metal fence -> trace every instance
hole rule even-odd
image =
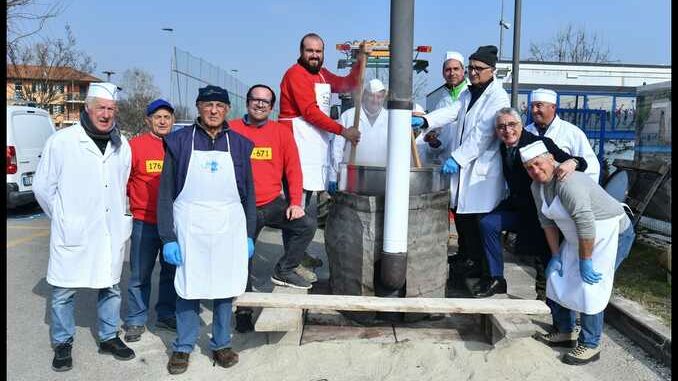
[[[199,88],[208,85],[214,85],[222,87],[228,90],[232,109],[226,119],[242,117],[246,112],[246,101],[245,97],[249,86],[244,83],[224,69],[175,47],[173,57],[170,96],[171,102],[176,106],[177,120],[193,120],[197,115],[195,103]],[[278,110],[274,109],[271,118],[277,118]]]

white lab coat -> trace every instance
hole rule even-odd
[[[443,142],[441,149],[450,151],[451,155],[460,167],[459,173],[452,175],[450,187],[451,198],[450,206],[462,214],[491,212],[505,196],[506,186],[503,174],[499,149],[499,141],[495,134],[495,114],[498,109],[510,106],[509,97],[496,77],[467,112],[466,110],[471,99],[470,91],[463,92],[458,101],[450,106],[425,115],[430,128],[436,128],[457,120],[457,126],[450,133],[450,138]]]
[[[125,137],[121,136],[122,144],[115,151],[110,141],[103,155],[79,123],[56,132],[46,142],[34,179],[33,190],[37,200],[51,221],[50,252],[46,281],[53,286],[68,288],[107,288],[119,283],[125,254],[125,244],[131,235],[132,225],[132,216],[126,213],[126,188],[131,166],[131,149]]]
[[[359,129],[361,133],[360,142],[356,145],[355,164],[369,166],[385,167],[387,160],[388,113],[386,109],[382,108],[373,125],[371,124],[363,107],[360,116]],[[330,181],[337,181],[337,175],[339,171],[339,163],[348,162],[350,157],[351,143],[346,141],[341,135],[334,135],[332,143],[332,168],[330,174]],[[339,123],[346,128],[353,126],[355,114],[355,107],[342,112]]]
[[[568,122],[561,119],[556,115],[553,121],[547,130],[544,136],[548,137],[554,141],[559,148],[571,155],[581,157],[585,159],[587,163],[587,169],[584,171],[597,183],[599,183],[600,171],[600,165],[596,156],[585,133],[578,127]],[[537,128],[533,123],[524,128],[528,131],[538,136]]]

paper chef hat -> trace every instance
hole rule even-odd
[[[87,93],[87,97],[93,97],[110,100],[117,101],[118,99],[118,93],[121,89],[114,84],[109,82],[101,82],[97,83],[91,83]]]
[[[557,96],[556,92],[552,90],[548,89],[539,88],[531,92],[531,102],[544,102],[554,104],[556,104]]]
[[[386,88],[382,82],[378,79],[373,79],[371,80],[370,80],[365,88],[368,92],[373,93],[380,92],[378,91],[386,90]]]
[[[445,57],[445,61],[452,59],[459,61],[463,66],[464,64],[464,58],[462,54],[458,52],[454,51],[447,51]]]
[[[538,156],[548,152],[548,151],[544,143],[540,139],[519,149],[521,157],[522,162],[525,163],[530,160]]]

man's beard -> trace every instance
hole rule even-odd
[[[311,66],[309,62],[309,61],[303,59],[303,57],[299,57],[301,58],[298,58],[297,63],[299,64],[312,74],[318,74],[323,64],[323,59],[319,59],[318,61],[318,65],[316,66]]]

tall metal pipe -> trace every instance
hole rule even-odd
[[[521,0],[515,0],[514,13],[514,25],[513,46],[512,69],[511,101],[511,107],[518,108],[518,96],[519,72],[520,50],[520,41],[521,19]]]
[[[398,290],[404,285],[406,272],[409,196],[411,113],[413,104],[412,99],[412,70],[414,0],[391,0],[390,33],[389,95],[387,105],[389,114],[384,224],[383,252],[381,262],[380,278],[383,286],[391,290]]]

